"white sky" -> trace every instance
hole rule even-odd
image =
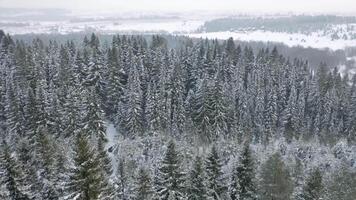
[[[160,11],[175,11],[198,10],[208,10],[212,11],[233,10],[244,12],[323,12],[346,13],[352,13],[356,14],[356,0],[0,0],[0,7],[25,8],[64,8],[76,10],[97,10],[120,11],[145,10]]]

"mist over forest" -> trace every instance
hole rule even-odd
[[[327,0],[320,8],[311,3],[309,10],[297,6],[289,10],[296,1],[280,2],[266,6],[264,10],[251,10],[250,2],[266,3],[259,0],[248,2],[224,0],[220,2],[210,0],[203,3],[199,0],[190,4],[186,0],[167,2],[156,0],[150,3],[140,0],[129,2],[106,0],[100,3],[93,0],[70,2],[66,0],[59,2],[34,0],[31,5],[27,2],[2,0],[0,4],[0,200],[315,200],[354,200],[356,196],[356,15],[348,12],[356,4],[343,0],[344,12],[328,12],[342,6]],[[137,11],[128,8],[137,7]]]

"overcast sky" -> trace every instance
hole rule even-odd
[[[0,0],[0,7],[33,8],[63,8],[79,10],[94,10],[96,9],[112,11],[144,10],[163,11],[203,10],[233,10],[245,12],[326,12],[349,13],[356,13],[356,0]]]

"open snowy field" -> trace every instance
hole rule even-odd
[[[95,13],[77,12],[65,10],[44,10],[20,12],[21,15],[14,11],[7,13],[3,10],[2,15],[0,12],[0,29],[5,30],[5,32],[13,35],[18,34],[66,34],[84,32],[90,33],[93,32],[104,34],[168,34],[183,35],[195,38],[222,39],[227,39],[232,36],[235,40],[248,41],[275,42],[284,44],[291,47],[296,46],[308,47],[321,49],[328,48],[331,50],[342,50],[348,47],[356,47],[356,27],[355,20],[352,18],[348,21],[341,17],[333,16],[326,18],[327,22],[323,21],[325,17],[321,16],[316,19],[311,16],[277,15],[267,16],[239,15],[234,18],[234,13],[185,12],[177,13],[159,13],[155,12],[143,13]],[[285,20],[297,20],[299,24],[289,27]],[[247,18],[251,23],[244,24],[240,22]],[[278,20],[282,20],[282,24],[278,24]],[[264,20],[263,23],[256,19]],[[306,22],[302,20],[310,20]]]
[[[153,33],[167,33],[180,35],[184,35],[195,38],[222,39],[227,39],[232,36],[235,40],[250,41],[277,42],[286,44],[288,46],[298,46],[316,48],[327,48],[334,50],[344,49],[347,47],[356,47],[356,39],[343,39],[345,38],[334,39],[327,35],[324,35],[319,32],[315,32],[310,34],[296,33],[275,32],[259,30],[249,31],[232,31],[210,32],[198,32],[199,28],[204,24],[204,19],[195,19],[191,20],[183,19],[161,19],[157,20],[104,20],[79,22],[63,21],[33,21],[17,23],[6,21],[0,21],[0,28],[11,34],[39,34],[43,33],[48,34],[65,34],[81,32],[96,32],[104,34],[127,33]]]
[[[283,43],[289,46],[300,46],[308,48],[308,47],[315,48],[328,48],[334,50],[344,49],[347,47],[356,47],[356,40],[346,40],[342,39],[334,40],[332,38],[325,36],[321,36],[317,34],[319,33],[314,33],[309,35],[298,33],[300,34],[295,34],[278,32],[264,31],[258,30],[256,31],[234,32],[230,31],[222,32],[197,33],[186,34],[190,37],[198,38],[219,39],[227,39],[232,36],[235,40],[250,41],[276,42]]]
[[[59,34],[66,34],[80,32],[98,32],[106,34],[111,34],[123,32],[128,33],[136,33],[140,32],[145,33],[189,33],[195,31],[205,22],[200,20],[194,20],[176,19],[168,20],[162,19],[160,20],[120,20],[79,22],[62,21],[57,22],[35,21],[27,22],[20,24],[16,25],[15,23],[7,22],[0,22],[0,29],[4,29],[7,33],[14,34],[39,34],[43,33],[52,34],[50,33]]]

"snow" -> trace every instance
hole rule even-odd
[[[347,47],[356,46],[356,40],[345,40],[341,39],[337,40],[333,40],[327,36],[323,36],[316,32],[309,35],[298,33],[290,33],[278,32],[264,31],[258,30],[256,31],[244,31],[234,32],[230,31],[220,32],[195,33],[186,34],[187,36],[197,38],[220,39],[224,40],[233,37],[235,40],[248,41],[277,42],[286,44],[288,46],[297,46],[317,48],[321,49],[328,48],[332,50],[337,50],[344,49]]]
[[[288,46],[297,46],[317,48],[321,49],[328,48],[332,50],[337,50],[344,49],[351,46],[356,46],[356,39],[352,39],[346,40],[341,38],[333,40],[330,35],[326,35],[320,32],[314,32],[310,34],[295,33],[275,32],[258,30],[252,31],[230,31],[201,33],[197,33],[197,31],[204,23],[204,19],[188,19],[180,18],[178,19],[142,20],[110,20],[83,22],[78,22],[62,21],[58,22],[48,21],[33,21],[23,22],[24,26],[5,26],[12,21],[0,21],[5,27],[0,27],[0,29],[4,29],[7,33],[14,34],[27,34],[32,33],[37,34],[46,33],[48,34],[53,33],[66,34],[80,32],[97,32],[105,34],[126,33],[167,33],[179,35],[184,35],[195,38],[222,39],[227,39],[232,36],[235,40],[248,41],[277,42],[286,44]]]
[[[116,147],[118,143],[118,134],[116,129],[113,123],[109,122],[107,122],[106,136],[107,142],[105,146],[105,148],[108,152],[109,158],[111,159],[113,170],[113,174],[115,174],[117,170],[117,162],[115,152]]]
[[[341,75],[345,75],[346,74],[350,75],[350,77],[355,74],[356,74],[356,67],[350,68],[351,67],[346,67],[346,65],[340,65],[339,64],[338,69],[341,74]],[[345,58],[347,59],[347,61],[351,62],[356,63],[356,56],[352,56],[354,57],[349,57]]]
[[[44,33],[49,34],[53,33],[58,34],[66,34],[82,32],[95,32],[105,34],[110,34],[123,33],[128,34],[153,33],[165,33],[189,36],[195,38],[224,39],[232,37],[236,40],[249,41],[276,42],[285,44],[288,46],[297,46],[317,48],[321,49],[328,48],[332,50],[341,50],[351,46],[356,47],[356,24],[341,24],[329,25],[320,30],[314,32],[300,33],[275,32],[251,29],[241,29],[232,31],[208,32],[199,32],[206,21],[218,18],[228,17],[230,13],[202,13],[198,12],[178,13],[102,13],[99,12],[93,13],[74,13],[65,14],[62,21],[50,21],[46,19],[40,20],[33,20],[31,19],[20,21],[9,18],[0,17],[0,28],[11,34],[30,34],[28,33],[39,34]],[[252,16],[246,16],[247,18]]]
[[[27,34],[32,33],[36,34],[45,33],[49,34],[52,33],[66,34],[86,31],[89,32],[97,32],[107,34],[111,34],[123,32],[127,33],[131,33],[142,32],[142,33],[149,32],[157,33],[161,32],[170,33],[186,33],[194,31],[203,25],[204,21],[195,19],[191,20],[181,19],[162,19],[158,20],[110,20],[83,22],[77,22],[63,21],[59,22],[43,21],[33,21],[25,22],[24,26],[6,26],[6,24],[16,23],[15,22],[7,21],[0,21],[0,25],[2,22],[6,27],[0,27],[0,29],[4,29],[7,33],[12,34]]]

